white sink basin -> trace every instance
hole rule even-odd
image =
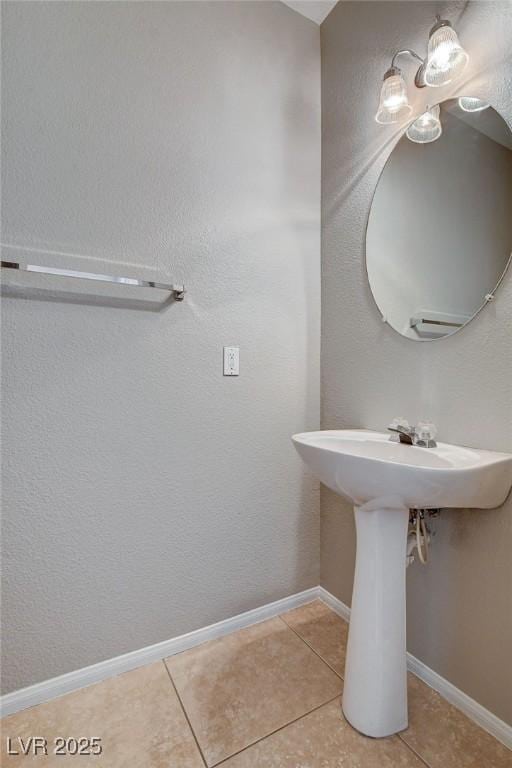
[[[436,448],[423,448],[390,441],[390,433],[381,433],[365,430],[333,430],[297,434],[292,438],[301,457],[324,484],[359,505],[374,499],[393,496],[409,508],[461,507],[495,508],[504,502],[512,484],[512,455],[439,443]]]
[[[409,512],[411,508],[422,509],[445,507],[495,508],[503,503],[512,485],[512,455],[442,444],[434,448],[422,448],[390,441],[389,435],[365,430],[340,430],[304,433],[293,436],[293,441],[301,457],[322,482],[354,503],[357,539],[356,562],[344,680],[343,711],[348,721],[359,731],[373,737],[384,737],[405,729],[407,725],[405,578]]]

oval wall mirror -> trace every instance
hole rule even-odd
[[[372,202],[366,236],[366,259],[368,278],[374,298],[384,318],[393,329],[412,340],[432,340],[442,338],[457,331],[472,319],[493,296],[504,276],[510,261],[512,245],[512,134],[505,120],[487,103],[471,96],[448,100],[433,107],[409,126],[393,150],[381,174]]]

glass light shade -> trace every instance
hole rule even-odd
[[[478,112],[486,109],[490,107],[489,103],[481,99],[474,97],[460,97],[458,100],[459,107],[464,111],[469,112]]]
[[[423,144],[432,142],[438,139],[442,133],[442,128],[440,120],[440,107],[437,105],[430,108],[415,121],[410,125],[406,132],[407,137],[413,142]]]
[[[393,67],[385,75],[381,90],[379,106],[375,119],[379,124],[390,124],[398,122],[409,115],[412,109],[409,104],[405,82],[399,69]]]
[[[430,86],[438,87],[447,84],[460,75],[465,67],[469,57],[465,50],[461,46],[455,31],[448,22],[441,22],[441,26],[434,27],[429,38],[427,58],[424,75],[425,83]]]

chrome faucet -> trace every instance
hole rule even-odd
[[[389,431],[397,433],[399,438],[399,442],[410,445],[414,444],[415,431],[415,427],[406,427],[400,424],[394,426],[387,426]]]
[[[406,420],[395,419],[387,429],[392,432],[397,434],[400,443],[410,445],[415,445],[419,447],[430,448],[435,448],[437,444],[434,438],[437,432],[435,425],[429,422],[419,422],[416,427],[410,426]]]

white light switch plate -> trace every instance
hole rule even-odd
[[[239,376],[239,347],[225,346],[223,349],[223,360],[224,364],[223,369],[224,376]]]

